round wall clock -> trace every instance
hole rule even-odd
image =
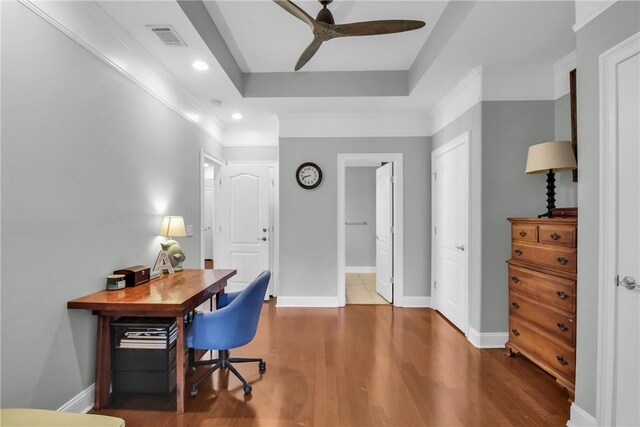
[[[299,166],[296,172],[296,179],[298,183],[302,188],[307,189],[312,189],[317,187],[321,183],[322,179],[322,172],[319,166],[314,163],[310,162],[305,162]]]

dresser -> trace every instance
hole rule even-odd
[[[506,345],[510,355],[521,354],[556,378],[557,383],[566,389],[572,400],[574,395],[576,348],[576,285],[577,263],[577,218],[510,218],[512,239],[511,250],[511,258],[508,262],[509,302],[509,340]]]

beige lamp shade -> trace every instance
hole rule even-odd
[[[543,173],[548,173],[551,169],[555,172],[577,169],[577,163],[570,141],[553,141],[537,144],[529,147],[526,168],[526,174]]]
[[[167,237],[186,237],[186,230],[184,220],[182,216],[165,216],[162,221],[160,229],[159,235]]]

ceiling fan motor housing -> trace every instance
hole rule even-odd
[[[335,21],[332,14],[329,9],[326,8],[326,4],[325,4],[323,9],[320,10],[316,18],[317,21],[322,22],[333,25],[335,24]]]

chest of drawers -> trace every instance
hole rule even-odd
[[[506,345],[510,355],[521,354],[556,378],[557,383],[568,391],[572,400],[574,395],[576,348],[575,343],[576,331],[577,218],[509,218],[512,230],[511,258],[508,262],[509,304],[509,340]]]

